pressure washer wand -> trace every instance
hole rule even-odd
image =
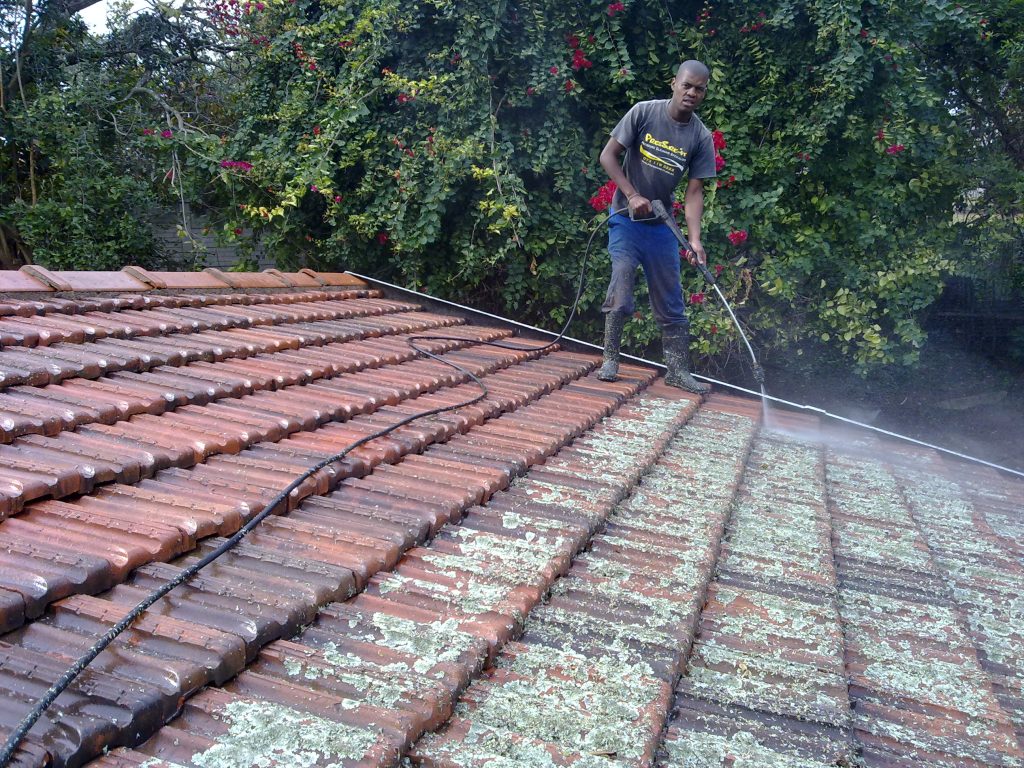
[[[668,225],[684,250],[688,253],[694,252],[688,241],[686,240],[673,216],[669,214],[661,200],[656,199],[651,202],[653,212],[656,217]],[[694,264],[709,285],[716,286],[716,282],[714,277],[704,264],[698,261]]]
[[[751,358],[754,378],[761,387],[763,394],[765,377],[763,368],[759,363],[746,335],[727,300],[718,286],[712,274],[705,265],[696,260],[695,265],[707,283],[714,288],[723,304],[726,308],[747,348]],[[686,253],[695,253],[693,249],[682,233],[673,216],[669,214],[661,200],[656,199],[651,202],[653,214],[668,226]]]

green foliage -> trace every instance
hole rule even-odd
[[[69,58],[49,64],[55,75],[33,95],[15,140],[64,169],[29,203],[21,162],[16,195],[5,185],[2,217],[25,222],[20,235],[39,251],[44,224],[60,206],[78,212],[62,225],[79,253],[88,253],[87,209],[72,201],[90,198],[109,242],[144,248],[112,211],[119,207],[142,218],[145,203],[180,198],[213,213],[224,241],[264,245],[281,266],[354,269],[544,326],[559,327],[569,309],[586,237],[604,222],[587,203],[605,180],[596,158],[616,120],[637,100],[666,97],[675,65],[698,57],[712,67],[712,82],[701,116],[724,137],[725,169],[707,188],[703,240],[724,289],[763,351],[830,348],[863,370],[893,362],[913,363],[925,338],[919,321],[954,265],[948,256],[958,244],[1002,243],[1004,263],[1018,264],[1020,209],[1020,91],[1005,86],[1023,68],[1019,0],[984,3],[925,0],[706,2],[499,0],[421,0],[277,0],[207,3],[172,15],[165,9],[122,22],[110,39],[130,40],[134,56],[100,55],[106,66],[76,70]],[[699,353],[722,361],[738,349],[738,338],[717,298],[688,272],[685,288]],[[596,339],[608,265],[599,232],[576,335]],[[627,343],[639,350],[658,336],[642,296],[638,321],[627,325]],[[976,152],[978,137],[994,124],[1003,144]],[[59,102],[73,92],[82,104],[72,118],[61,114]],[[91,151],[84,166],[72,166],[73,146]],[[964,79],[987,67],[983,90]],[[177,56],[176,41],[186,39],[190,56]],[[982,110],[969,98],[984,91]],[[45,257],[64,266],[56,249]],[[8,98],[9,116],[22,109]]]
[[[607,3],[501,2],[343,3],[299,0],[272,5],[252,26],[266,36],[247,96],[253,110],[229,142],[229,154],[254,164],[245,174],[222,174],[220,182],[242,205],[237,225],[261,234],[285,263],[354,268],[546,326],[556,326],[569,299],[591,212],[586,202],[605,180],[595,159],[613,124],[636,100],[665,96],[674,65],[685,58],[701,58],[714,70],[702,117],[724,135],[726,166],[717,188],[708,189],[704,240],[728,293],[761,343],[789,349],[811,339],[831,340],[860,367],[913,359],[924,338],[917,317],[939,293],[953,235],[952,209],[963,188],[957,151],[967,141],[914,42],[942,27],[964,33],[978,18],[950,3],[919,0],[899,4],[778,1],[763,4],[631,2],[620,13]],[[689,305],[701,352],[717,356],[737,344],[734,332],[714,297]],[[607,266],[598,259],[583,298],[592,338]],[[627,333],[637,345],[657,335],[645,308]],[[702,295],[696,275],[688,277],[686,291]],[[741,229],[749,238],[734,246],[727,236]]]

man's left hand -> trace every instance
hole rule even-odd
[[[691,239],[690,243],[692,250],[687,251],[686,258],[691,265],[699,264],[703,266],[707,265],[707,259],[705,251],[702,245],[699,241],[692,241]]]

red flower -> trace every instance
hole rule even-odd
[[[747,230],[733,230],[726,236],[732,245],[737,246],[748,240],[748,235]]]
[[[581,49],[577,48],[574,52],[573,56],[572,65],[571,65],[574,70],[584,69],[588,69],[593,66],[592,62],[588,60]]]
[[[231,169],[236,169],[245,172],[252,170],[252,164],[246,161],[228,160],[222,160],[220,164],[222,168]]]
[[[343,198],[342,195],[335,195],[334,198],[334,203],[338,203],[342,202]]]
[[[678,216],[680,212],[684,210],[684,204],[678,201],[673,201],[672,208],[672,212],[673,216]]]
[[[617,13],[625,11],[625,5],[621,2],[612,2],[607,7],[607,12],[610,17],[614,17]]]
[[[342,49],[347,49],[353,47],[354,43],[352,40],[346,39],[342,40],[338,43],[338,47]]]
[[[898,154],[902,152],[907,148],[902,144],[894,144],[886,147],[885,152],[890,155],[894,155]]]
[[[312,131],[314,136],[319,136],[321,133],[321,128],[319,125],[315,125],[317,126],[314,126]]]
[[[153,135],[155,134],[155,130],[151,128],[146,128],[142,129],[142,134],[148,136]]]
[[[310,191],[315,193],[319,193],[319,189],[317,185],[311,183],[310,187]]]
[[[564,88],[567,93],[572,91],[575,87],[575,83],[571,80],[565,80]]]
[[[716,277],[720,276],[724,270],[724,266],[720,264],[716,264],[714,267]]]
[[[718,333],[718,328],[717,324],[712,324],[710,327],[710,331],[713,335]]]
[[[552,66],[549,68],[549,72],[553,75],[557,75],[560,69],[556,66]]]
[[[590,198],[589,203],[594,210],[600,212],[606,210],[610,205],[617,187],[614,181],[609,181],[602,186],[594,196]]]
[[[718,130],[712,131],[713,145],[715,150],[718,151],[725,149],[727,144],[724,138],[724,134]]]
[[[233,233],[237,236],[239,236],[243,234],[244,230],[240,227],[236,227],[233,231]]]
[[[317,67],[316,63],[314,62],[310,62],[308,66],[309,70],[312,71],[316,71]]]
[[[169,139],[173,137],[173,131],[169,130],[170,129],[166,129],[161,132],[161,137],[165,139]]]
[[[720,172],[725,167],[726,163],[725,159],[718,153],[716,151],[715,156],[715,164],[716,172]]]
[[[580,46],[580,40],[578,36],[571,34],[566,36],[566,41],[572,50],[578,49]]]
[[[412,100],[413,97],[403,92],[398,94],[397,99],[398,104],[404,104]]]
[[[526,90],[526,95],[530,96],[534,95],[536,91],[534,87],[532,86],[528,86]]]
[[[700,305],[704,303],[706,297],[703,292],[699,292],[690,294],[689,300],[690,304],[695,305]]]
[[[383,245],[387,243],[389,239],[389,235],[385,232],[382,231],[377,234],[376,239],[379,245]]]

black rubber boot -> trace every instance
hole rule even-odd
[[[605,319],[604,361],[597,375],[598,380],[609,382],[616,381],[618,377],[621,338],[626,319],[625,313],[617,311],[606,312]]]
[[[667,369],[665,380],[666,385],[682,389],[695,394],[704,395],[711,391],[710,385],[699,382],[691,375],[689,359],[689,333],[686,327],[671,327],[663,329],[662,336],[665,362]]]

